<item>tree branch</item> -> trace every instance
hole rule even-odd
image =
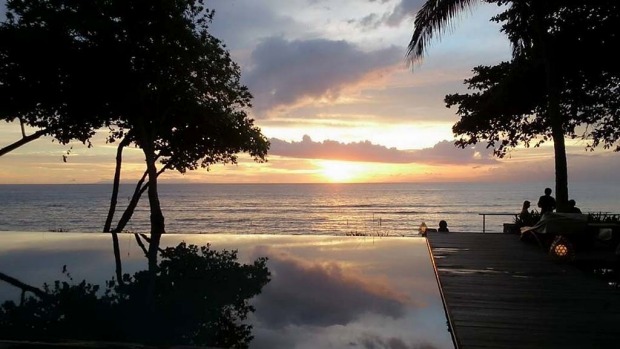
[[[145,234],[139,234],[142,238],[150,244],[151,243],[151,239]],[[162,248],[158,248],[159,253],[160,252],[163,252],[163,249]]]
[[[24,292],[30,292],[34,294],[40,298],[46,300],[50,298],[50,295],[42,290],[33,286],[24,283],[12,277],[0,272],[0,280],[8,283],[20,289]]]
[[[47,134],[51,130],[47,129],[42,129],[30,135],[24,137],[18,141],[15,142],[7,146],[0,149],[0,156],[2,156],[28,143],[41,137],[42,136]]]
[[[135,233],[134,235],[137,242],[137,243],[142,250],[146,258],[148,256],[148,252],[144,244],[140,238],[140,234]]]

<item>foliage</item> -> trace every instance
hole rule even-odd
[[[58,1],[19,1],[9,0],[6,4],[7,8],[6,19],[0,26],[0,119],[9,122],[17,119],[22,125],[36,128],[37,132],[29,136],[23,133],[23,140],[30,141],[49,134],[64,145],[74,139],[88,144],[96,129],[106,125],[112,114],[106,102],[110,100],[114,85],[112,77],[118,77],[111,65],[107,63],[107,55],[102,55],[93,48],[88,41],[72,33],[70,27],[83,20],[82,15],[54,8]]]
[[[588,215],[587,221],[590,223],[620,223],[620,214],[609,213],[601,212],[594,212],[586,214]],[[519,216],[516,216],[514,223],[518,225],[519,227],[524,226],[529,226],[533,225],[539,221],[541,216],[539,212],[535,210],[532,210],[529,217],[523,218]]]
[[[217,163],[236,163],[238,152],[248,152],[255,160],[264,161],[269,143],[246,113],[252,97],[247,88],[240,83],[240,71],[221,42],[207,31],[214,13],[197,0],[163,1],[133,0],[8,0],[7,5],[7,19],[0,31],[0,117],[10,121],[17,115],[29,126],[56,130],[58,138],[65,142],[76,136],[90,137],[96,127],[109,126],[108,142],[115,142],[128,137],[131,144],[143,149],[149,163],[159,160],[165,168],[184,172]],[[75,125],[79,132],[70,132]]]
[[[558,76],[557,82],[564,134],[572,138],[581,138],[589,140],[588,147],[592,149],[599,145],[620,150],[620,76],[617,64],[609,60],[609,54],[618,42],[618,29],[609,27],[620,19],[618,4],[609,4],[605,6],[564,4],[549,10],[547,27],[551,28],[549,38],[545,43],[555,52],[554,69]],[[553,138],[548,106],[548,92],[545,86],[545,64],[536,53],[537,47],[526,43],[532,35],[532,23],[522,19],[524,10],[515,5],[494,19],[504,22],[503,31],[507,33],[514,45],[515,51],[512,61],[493,66],[481,66],[474,68],[474,77],[465,81],[472,93],[447,95],[445,100],[448,107],[458,106],[457,114],[462,118],[453,126],[454,135],[461,135],[456,144],[462,148],[484,140],[499,157],[505,156],[507,150],[520,144],[538,146]],[[603,57],[590,54],[598,51]]]
[[[525,216],[526,217],[519,215],[515,216],[514,225],[515,223],[517,227],[531,226],[535,225],[540,219],[541,218],[541,214],[536,210],[531,210],[530,212],[529,210],[529,215]]]
[[[251,326],[243,323],[249,312],[256,311],[249,303],[249,299],[261,293],[262,288],[271,280],[265,258],[259,258],[251,264],[239,264],[236,251],[214,251],[208,245],[200,247],[182,243],[177,246],[163,250],[156,280],[158,285],[154,304],[150,306],[145,303],[145,294],[149,280],[147,271],[136,272],[132,277],[126,274],[123,286],[113,280],[108,282],[102,293],[101,287],[84,282],[74,285],[64,282],[56,281],[53,286],[45,285],[43,290],[49,294],[49,298],[26,297],[20,305],[8,300],[0,308],[0,331],[4,339],[50,340],[77,339],[137,342],[160,345],[175,344],[198,345],[233,348],[246,348],[252,339]]]
[[[51,296],[46,301],[32,296],[26,297],[22,303],[18,305],[11,301],[4,302],[0,308],[0,331],[5,339],[17,339],[48,340],[74,338],[85,338],[97,340],[108,339],[102,330],[110,324],[114,324],[112,314],[115,307],[108,295],[102,297],[98,296],[99,286],[90,284],[83,281],[76,285],[71,285],[67,282],[55,281],[53,286],[45,284],[42,289]]]
[[[223,44],[209,33],[208,27],[214,12],[205,8],[201,1],[92,0],[87,2],[68,0],[8,0],[7,5],[7,21],[1,26],[0,55],[2,64],[0,74],[1,116],[8,120],[17,115],[33,127],[67,128],[66,117],[77,126],[81,122],[88,126],[104,124],[111,127],[108,141],[113,142],[127,136],[138,146],[152,145],[162,163],[181,172],[220,162],[236,162],[238,152],[248,152],[257,159],[263,159],[269,143],[243,109],[250,106],[251,95],[246,87],[241,85],[239,67],[231,59]],[[68,136],[60,139],[68,142]]]
[[[589,213],[588,216],[588,222],[593,223],[620,223],[620,214],[607,213],[603,212],[597,212],[595,213]]]
[[[559,212],[568,209],[568,170],[565,143],[565,136],[577,137],[576,127],[582,125],[588,126],[581,136],[585,138],[591,137],[590,150],[600,144],[610,148],[620,140],[620,123],[617,105],[619,67],[613,57],[620,37],[618,24],[620,5],[615,0],[594,0],[586,2],[576,0],[524,1],[504,0],[427,0],[415,17],[415,28],[409,46],[408,55],[411,62],[420,60],[429,42],[436,34],[441,34],[457,14],[479,2],[493,3],[502,6],[503,12],[491,19],[502,24],[501,31],[506,34],[513,48],[513,61],[493,67],[478,67],[476,72],[483,85],[476,87],[475,81],[469,79],[470,88],[483,91],[466,95],[452,95],[445,98],[448,106],[459,104],[458,114],[463,119],[452,128],[456,136],[460,136],[455,145],[465,147],[485,140],[497,156],[504,156],[507,149],[523,143],[528,147],[533,140],[535,146],[550,139],[554,141],[554,156],[556,195]],[[524,73],[532,90],[523,90],[524,82],[515,72]]]
[[[142,149],[146,163],[145,176],[139,180],[135,195],[115,231],[119,231],[131,216],[142,193],[148,189],[151,225],[151,235],[148,248],[149,270],[155,273],[160,237],[166,230],[158,194],[157,177],[166,170],[173,169],[182,173],[217,163],[237,163],[237,153],[246,152],[257,162],[265,161],[269,143],[246,113],[252,97],[246,86],[241,85],[239,67],[230,57],[222,42],[208,32],[214,12],[206,8],[202,0],[155,1],[147,0],[8,0],[7,5],[7,21],[1,29],[9,44],[0,45],[0,59],[6,61],[0,74],[0,85],[8,91],[9,111],[0,115],[23,114],[22,121],[31,126],[64,130],[73,125],[87,128],[89,138],[96,126],[107,126],[110,131],[106,141],[119,143],[110,210],[104,230],[109,230],[116,206],[123,147],[132,145]],[[54,122],[66,118],[72,122],[59,124]],[[24,42],[31,51],[19,48]],[[120,258],[116,259],[120,273]],[[155,283],[150,280],[151,291]],[[72,132],[65,140],[74,137]],[[22,41],[23,36],[31,41]]]

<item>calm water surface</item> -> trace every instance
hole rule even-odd
[[[199,245],[210,243],[214,249],[238,249],[240,260],[247,263],[264,256],[269,257],[268,264],[273,279],[253,301],[256,311],[249,319],[255,337],[250,348],[266,349],[355,348],[453,348],[435,278],[431,267],[425,239],[416,237],[391,237],[387,238],[319,236],[187,234],[163,236],[163,246],[173,246],[182,241]],[[106,234],[0,232],[0,270],[27,283],[38,286],[45,282],[68,279],[60,272],[66,264],[75,284],[84,279],[101,284],[114,276],[114,265],[110,237]],[[125,272],[129,273],[146,268],[146,262],[132,234],[122,234],[120,238]],[[0,282],[0,299],[19,299],[19,290]]]
[[[523,200],[529,200],[535,203],[545,187],[553,184],[448,183],[444,184],[161,184],[160,198],[166,221],[166,231],[173,233],[292,234],[344,235],[354,233],[373,235],[406,236],[414,234],[422,221],[430,227],[436,227],[440,219],[447,219],[450,231],[482,231],[481,212],[498,212],[519,213]],[[101,232],[110,202],[111,185],[97,184],[93,185],[0,185],[0,231],[42,231]],[[620,186],[601,183],[574,183],[569,190],[583,212],[607,212],[620,213]],[[149,230],[148,204],[145,196],[126,230],[144,232]],[[501,232],[503,222],[513,222],[511,216],[487,217],[487,230]],[[117,219],[129,200],[134,186],[122,185]]]

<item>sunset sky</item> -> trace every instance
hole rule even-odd
[[[214,166],[210,171],[200,170],[181,175],[173,172],[162,175],[162,181],[187,182],[241,182],[264,183],[291,182],[398,182],[554,180],[552,143],[533,149],[516,148],[506,159],[492,158],[484,143],[475,148],[459,149],[453,146],[452,125],[458,120],[454,108],[447,109],[443,101],[445,94],[466,91],[462,81],[470,76],[473,66],[495,64],[510,57],[510,48],[507,39],[499,33],[498,25],[488,21],[499,10],[495,6],[481,5],[465,13],[455,22],[454,29],[432,44],[423,62],[413,67],[406,65],[405,54],[413,27],[413,17],[424,0],[215,0],[206,2],[216,13],[211,32],[226,44],[234,59],[242,68],[242,79],[255,96],[250,114],[272,144],[267,163],[257,164],[242,156],[238,165]],[[80,144],[74,144],[66,164],[61,158],[70,147],[52,143],[50,138],[40,139],[0,158],[0,183],[87,183],[110,182],[113,175],[115,146],[104,143],[106,131],[102,130],[93,141],[94,147],[89,149]],[[567,140],[569,180],[615,180],[620,169],[620,154],[598,149],[594,152],[585,152],[585,141]],[[134,182],[144,170],[142,151],[128,148],[124,164],[123,181]],[[4,146],[20,138],[19,124],[1,124],[0,129],[0,146]]]

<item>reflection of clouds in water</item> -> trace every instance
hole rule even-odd
[[[360,338],[358,343],[352,343],[351,347],[355,347],[367,349],[435,349],[436,347],[429,343],[408,343],[404,340],[400,338],[394,337],[386,337],[378,335],[365,335],[361,338]]]
[[[268,265],[273,279],[253,301],[257,311],[248,317],[255,337],[250,346],[254,349],[286,349],[345,348],[408,349],[453,348],[445,326],[445,317],[432,270],[428,264],[427,246],[415,239],[392,238],[377,240],[322,236],[169,235],[163,237],[162,246],[176,246],[180,241],[200,245],[211,243],[213,249],[238,249],[241,262],[250,263],[258,257],[269,257]],[[64,280],[61,270],[65,263],[77,283],[83,279],[102,285],[114,275],[114,260],[110,236],[106,234],[74,234],[70,233],[22,234],[0,233],[0,270],[38,287],[45,281]],[[146,261],[131,234],[119,235],[124,272],[131,273],[146,267]],[[10,299],[19,299],[19,290],[0,281],[0,299],[10,292]]]
[[[90,283],[103,285],[106,280],[110,280],[114,275],[114,257],[111,247],[106,246],[98,249],[73,250],[23,249],[17,249],[9,251],[0,251],[0,271],[25,283],[38,288],[42,287],[44,282],[50,284],[56,280],[78,283],[84,280]],[[123,273],[131,273],[144,268],[145,263],[142,259],[130,258],[123,254]],[[8,299],[16,299],[19,295],[19,289],[0,281],[0,301]],[[70,281],[62,272],[64,265],[74,281]]]
[[[55,280],[70,281],[62,272],[63,266],[67,265],[67,271],[74,277],[74,281],[78,282],[87,277],[89,283],[94,279],[91,270],[95,270],[100,269],[101,262],[109,258],[109,253],[102,251],[73,251],[69,252],[65,251],[60,252],[56,251],[36,250],[17,250],[0,254],[0,271],[25,283],[40,288],[44,282],[50,283]],[[15,298],[16,293],[20,291],[14,287],[4,283],[0,283],[0,300],[4,300],[8,298]],[[114,269],[108,269],[106,277],[108,279],[113,275]],[[102,271],[97,271],[100,275]]]
[[[257,251],[257,255],[269,255],[268,265],[272,273],[272,279],[255,303],[258,310],[256,316],[261,322],[272,327],[283,327],[289,325],[305,325],[326,326],[340,324],[347,324],[358,319],[363,314],[369,312],[396,318],[403,316],[405,309],[411,302],[409,298],[390,289],[385,284],[372,282],[343,268],[339,263],[331,262],[322,264],[307,262],[273,251]]]
[[[409,331],[399,329],[400,333],[396,333],[368,327],[351,328],[347,326],[336,325],[327,327],[301,326],[290,326],[280,329],[268,329],[259,327],[254,329],[255,338],[251,344],[251,348],[258,349],[290,348],[301,349],[332,348],[384,349],[425,349],[452,348],[451,342],[447,346],[442,344],[436,345],[427,340],[429,334],[413,334]]]

